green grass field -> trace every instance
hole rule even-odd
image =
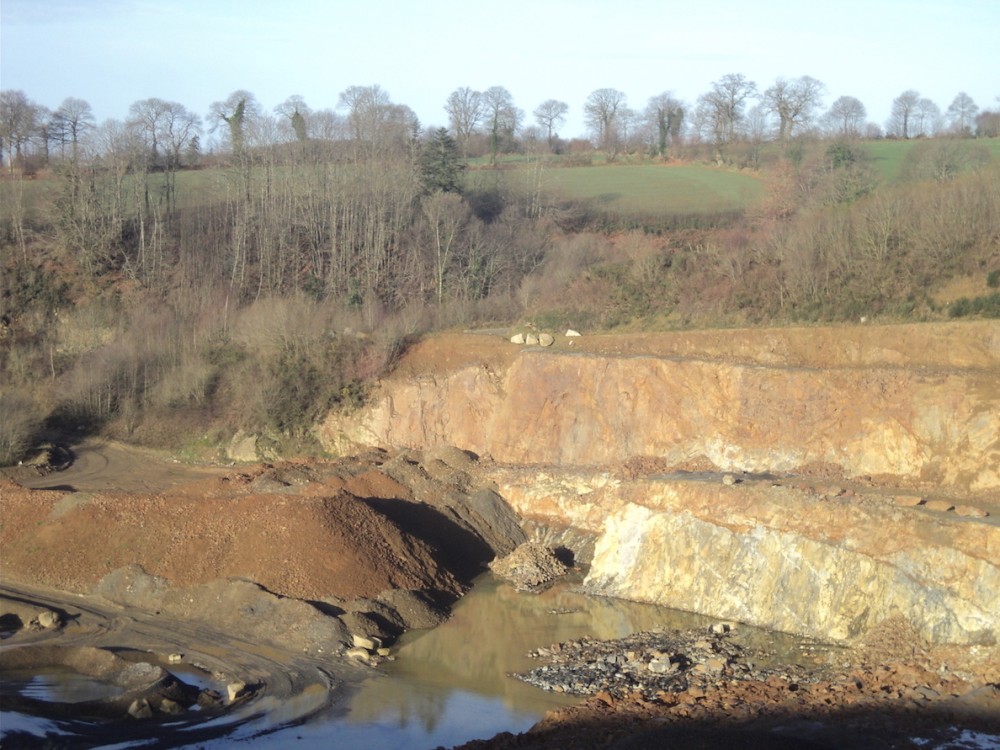
[[[893,181],[899,178],[903,165],[909,152],[918,144],[927,142],[919,140],[883,140],[866,142],[865,146],[871,155],[882,178],[886,181]],[[983,148],[989,151],[994,159],[1000,159],[1000,139],[994,138],[973,139],[960,142],[970,147]]]
[[[875,163],[877,169],[882,178],[887,181],[892,181],[898,176],[906,155],[914,144],[914,141],[887,141],[873,141],[865,144]]]
[[[738,210],[756,201],[763,195],[764,185],[760,179],[749,175],[699,166],[624,165],[564,168],[545,170],[541,177],[542,190],[561,199],[592,201],[597,208],[610,213],[668,215],[712,213]]]

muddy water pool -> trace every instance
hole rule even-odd
[[[360,685],[338,706],[299,725],[282,728],[265,735],[259,734],[270,729],[261,724],[243,726],[233,735],[207,747],[222,747],[244,738],[266,748],[355,747],[371,750],[416,750],[457,745],[472,739],[490,737],[502,731],[524,732],[549,709],[578,702],[581,698],[542,691],[508,675],[538,665],[526,655],[531,649],[584,637],[619,638],[642,630],[704,627],[715,620],[656,606],[611,599],[588,597],[574,591],[572,581],[539,594],[520,593],[486,574],[456,607],[450,620],[434,630],[409,632],[394,649],[396,659],[381,666],[378,674]]]
[[[27,698],[47,702],[76,703],[114,698],[123,692],[123,688],[108,682],[88,677],[68,668],[58,667],[49,667],[43,670],[16,670],[6,671],[3,676],[3,692],[18,693]]]
[[[538,664],[526,656],[530,650],[588,636],[602,639],[619,638],[642,630],[702,628],[714,621],[704,617],[650,605],[582,595],[573,590],[579,579],[568,581],[540,594],[523,594],[485,574],[455,608],[451,618],[436,629],[408,633],[393,649],[395,660],[383,663],[369,678],[344,690],[331,707],[323,690],[307,690],[290,700],[278,700],[266,695],[252,704],[252,717],[244,721],[233,716],[175,727],[173,736],[160,735],[156,747],[225,748],[242,745],[266,748],[363,748],[367,750],[416,750],[456,745],[472,739],[490,737],[502,731],[519,732],[531,727],[549,709],[578,702],[580,698],[542,691],[509,676],[511,672],[525,671]],[[35,684],[44,692],[69,689],[54,674]],[[27,728],[39,720],[7,714],[2,724]],[[794,640],[758,631],[772,648],[785,639],[794,650]],[[203,731],[218,722],[217,739],[208,739]],[[143,747],[147,742],[116,742],[113,747]],[[181,668],[174,673],[188,683],[198,683]],[[189,730],[199,733],[198,741],[185,744]],[[744,638],[754,631],[740,629]]]

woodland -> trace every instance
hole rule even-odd
[[[665,92],[634,112],[620,91],[599,88],[584,102],[588,136],[566,140],[557,134],[569,105],[552,99],[534,109],[532,125],[503,88],[456,90],[444,105],[450,127],[423,129],[411,110],[377,86],[354,86],[341,93],[336,109],[314,110],[296,96],[267,112],[249,91],[237,91],[213,105],[204,121],[181,104],[153,98],[133,103],[125,119],[96,123],[87,101],[71,98],[51,113],[20,91],[0,91],[0,464],[15,463],[40,443],[96,433],[198,456],[243,431],[259,435],[276,456],[317,450],[309,430],[328,410],[362,404],[369,387],[418,336],[441,329],[504,330],[527,321],[538,329],[598,331],[925,320],[1000,315],[1000,107],[983,110],[961,93],[944,112],[913,90],[901,93],[884,128],[866,121],[862,103],[844,96],[821,112],[823,86],[812,78],[780,79],[763,92],[742,76],[731,74],[690,106]],[[622,175],[637,165],[712,171],[722,180],[751,177],[759,188],[724,206],[693,200],[684,185],[661,187],[662,201],[630,206],[628,192],[611,207],[605,196],[579,197],[569,189],[578,175]]]

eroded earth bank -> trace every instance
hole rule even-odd
[[[734,731],[745,744],[787,741],[803,746],[915,747],[919,739],[1000,736],[1000,324],[979,323],[880,327],[784,329],[555,338],[551,346],[524,347],[487,333],[438,336],[414,346],[360,414],[331,416],[317,431],[327,448],[347,459],[208,470],[178,466],[171,481],[136,486],[141,458],[117,485],[88,486],[71,468],[43,476],[23,466],[0,486],[3,499],[3,669],[61,660],[126,673],[87,652],[54,654],[49,644],[82,648],[115,646],[128,661],[151,665],[110,711],[150,712],[149,721],[199,705],[190,732],[215,713],[237,721],[281,703],[306,715],[370,665],[403,629],[432,625],[488,562],[532,538],[577,565],[587,592],[666,605],[730,622],[797,634],[847,649],[814,669],[764,674],[726,643],[727,624],[711,637],[613,644],[538,644],[551,687],[593,695],[581,705],[551,714],[531,733],[491,740],[496,747],[608,747],[701,746]],[[171,656],[215,679],[197,691],[171,684]],[[597,662],[613,666],[610,681],[585,674]],[[668,682],[632,677],[668,674]]]

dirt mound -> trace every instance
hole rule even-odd
[[[475,457],[453,448],[395,454],[377,450],[330,462],[290,462],[249,466],[208,477],[209,468],[179,466],[172,474],[169,464],[148,453],[112,443],[93,443],[73,449],[82,460],[65,471],[34,478],[50,489],[28,489],[0,475],[0,506],[4,520],[0,533],[6,578],[84,594],[112,572],[134,564],[169,588],[193,587],[221,579],[245,579],[276,595],[314,601],[343,601],[377,597],[388,591],[428,592],[435,604],[453,600],[493,557],[507,553],[524,540],[516,515],[478,476]],[[102,479],[112,486],[147,486],[151,492],[121,492],[102,487]]]
[[[374,596],[387,588],[430,589],[456,594],[462,589],[458,580],[442,566],[431,547],[347,492],[319,497],[269,494],[225,495],[195,498],[189,496],[42,492],[7,487],[3,490],[3,526],[0,537],[3,548],[5,576],[75,592],[86,592],[111,571],[135,563],[176,587],[205,583],[219,578],[240,577],[255,581],[273,593],[299,598]]]

